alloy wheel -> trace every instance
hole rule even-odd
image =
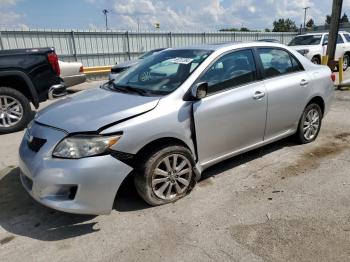
[[[303,130],[304,138],[309,141],[313,139],[316,136],[320,126],[320,116],[318,111],[314,109],[312,109],[306,114],[305,119],[303,126]]]
[[[163,158],[156,167],[153,172],[152,179],[152,189],[155,195],[159,198],[165,200],[171,200],[184,193],[185,193],[189,186],[192,178],[192,169],[190,161],[184,156],[180,154],[173,154]]]
[[[16,99],[12,97],[3,95],[1,96],[0,97],[0,127],[11,127],[16,125],[22,119],[23,115],[23,108],[20,102]]]

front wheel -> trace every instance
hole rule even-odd
[[[346,71],[347,70],[349,66],[350,58],[348,54],[345,54],[343,58],[343,71]]]
[[[0,87],[0,133],[8,133],[18,131],[23,129],[27,125],[31,118],[31,109],[30,104],[27,98],[23,94],[16,90],[11,88],[5,87]]]
[[[165,204],[175,201],[185,196],[192,188],[194,181],[194,175],[193,168],[194,164],[191,152],[186,147],[174,145],[176,146],[169,146],[160,148],[150,153],[144,164],[138,169],[135,175],[135,185],[138,193],[147,203],[153,206]]]
[[[321,61],[319,57],[315,56],[311,59],[311,60],[312,63],[317,64],[321,64]]]
[[[322,119],[322,111],[319,105],[314,103],[310,104],[305,108],[301,118],[299,122],[297,134],[296,132],[296,138],[299,143],[304,144],[312,142],[316,139],[319,133],[321,127]]]

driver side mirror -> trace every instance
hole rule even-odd
[[[323,43],[323,47],[324,46],[328,45],[328,41],[324,41]]]
[[[202,99],[202,98],[206,97],[206,96],[208,92],[208,83],[206,82],[201,82],[199,83],[194,85],[191,89],[191,95],[193,99],[198,100]]]

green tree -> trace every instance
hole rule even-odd
[[[308,22],[306,23],[306,27],[308,28],[312,28],[315,24],[313,19],[312,19],[308,20]]]
[[[332,16],[328,15],[326,17],[325,23],[326,25],[330,25],[331,21],[331,17]]]
[[[287,19],[279,19],[273,22],[273,32],[295,32],[298,30],[294,21],[289,18]]]
[[[347,15],[345,14],[347,13],[344,13],[340,20],[340,23],[349,23],[349,20]]]
[[[268,28],[267,28],[263,31],[267,32],[271,32],[272,31]]]
[[[236,28],[224,28],[219,30],[221,32],[233,32],[240,31]]]
[[[240,31],[245,32],[249,32],[250,30],[248,28],[244,27],[243,26],[240,30]]]

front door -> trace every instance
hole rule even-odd
[[[194,114],[199,160],[200,164],[206,164],[221,158],[236,151],[263,141],[266,117],[267,103],[267,97],[264,82],[257,79],[257,72],[252,50],[247,49],[231,52],[220,57],[217,61],[210,65],[208,69],[196,82],[207,82],[209,86],[207,97],[194,103]]]

